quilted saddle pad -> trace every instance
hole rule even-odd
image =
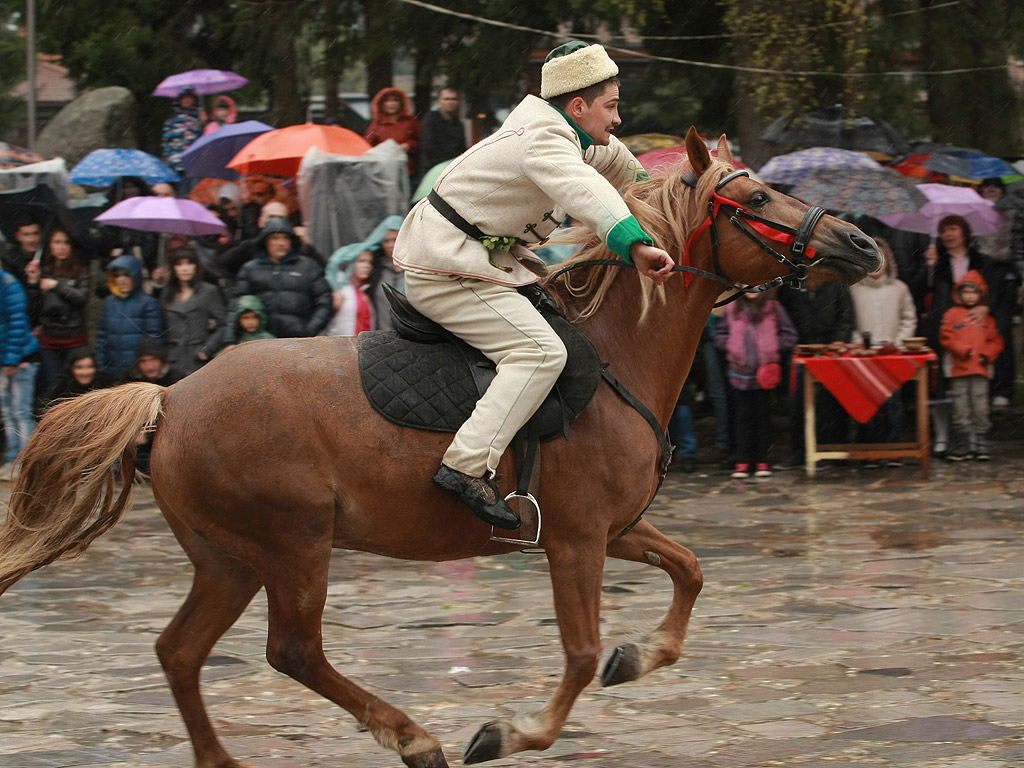
[[[372,406],[387,419],[403,426],[441,432],[455,432],[470,415],[477,400],[495,375],[495,366],[482,353],[460,341],[424,343],[403,338],[392,330],[361,333],[357,338],[360,370],[364,392]],[[596,350],[588,338],[565,319],[548,317],[549,321],[566,344],[569,355],[567,364],[555,387],[537,412],[540,440],[548,440],[564,435],[592,397],[600,381],[603,366]]]

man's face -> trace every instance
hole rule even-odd
[[[34,253],[38,248],[41,241],[42,234],[40,225],[36,224],[22,225],[16,230],[15,237],[20,246],[22,251],[26,253]]]
[[[288,253],[291,248],[292,243],[291,236],[283,232],[278,232],[270,235],[266,238],[265,245],[269,258],[274,261],[279,261]]]
[[[570,114],[579,127],[591,137],[596,145],[605,146],[609,144],[611,135],[616,127],[622,123],[618,113],[619,95],[619,86],[611,82],[600,95],[589,105],[579,96],[570,103]]]
[[[438,101],[439,111],[446,117],[453,117],[458,114],[459,106],[459,96],[456,91],[448,89],[443,89],[438,96]]]
[[[154,355],[143,355],[138,359],[137,364],[140,372],[146,379],[153,380],[159,378],[164,362],[161,358]]]

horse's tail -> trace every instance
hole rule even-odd
[[[20,457],[20,469],[13,487],[5,525],[0,526],[0,595],[29,572],[63,557],[72,557],[84,552],[90,543],[119,521],[130,506],[135,473],[136,439],[141,432],[154,431],[161,411],[164,387],[143,382],[90,392],[54,405],[42,418]],[[120,462],[122,489],[116,494],[115,466]]]

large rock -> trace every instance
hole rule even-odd
[[[36,142],[35,151],[46,158],[63,157],[70,168],[91,151],[102,148],[137,148],[134,131],[136,102],[131,92],[124,87],[112,86],[89,91],[74,100],[58,112],[42,131]]]

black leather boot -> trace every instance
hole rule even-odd
[[[494,481],[488,478],[479,478],[470,476],[442,465],[433,478],[434,482],[451,493],[473,511],[475,515],[492,526],[505,530],[517,530],[521,524],[518,514],[507,505]]]

